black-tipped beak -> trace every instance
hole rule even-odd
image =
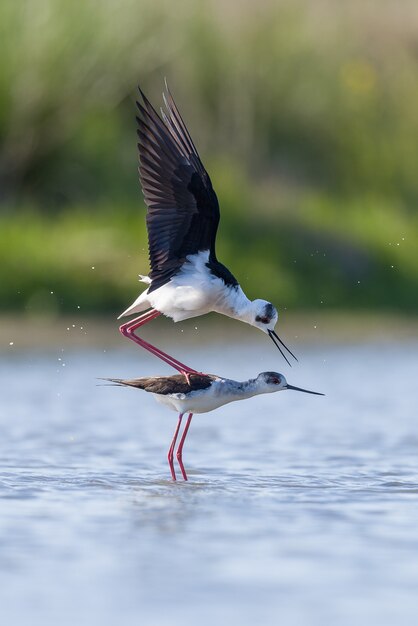
[[[294,386],[287,384],[286,389],[293,390],[310,394],[316,395],[325,396],[325,394],[318,392],[308,390]]]
[[[291,368],[291,364],[281,347],[282,345],[292,357],[297,361],[299,360],[296,357],[284,343],[279,337],[274,330],[268,330],[268,332],[269,336],[275,345],[279,350],[281,354]]]

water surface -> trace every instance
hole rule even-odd
[[[325,398],[287,392],[262,396],[194,418],[183,456],[191,481],[171,483],[165,456],[177,416],[156,403],[150,395],[136,390],[96,386],[96,376],[136,376],[169,371],[139,350],[62,352],[8,354],[0,359],[2,451],[0,473],[0,623],[13,626],[145,624],[151,626],[227,623],[290,625],[415,624],[418,618],[418,426],[417,399],[418,343],[298,348],[301,363],[290,370],[263,341],[258,345],[229,346],[217,345],[205,350],[206,370],[244,380],[263,370],[280,369],[292,383],[327,393]],[[201,351],[189,349],[190,364],[202,363]]]

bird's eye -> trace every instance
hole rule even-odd
[[[256,316],[255,321],[260,322],[264,324],[267,324],[271,321],[270,318],[269,318],[265,316]]]

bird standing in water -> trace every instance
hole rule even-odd
[[[187,482],[187,476],[182,459],[182,453],[185,439],[194,413],[203,413],[212,411],[228,403],[249,398],[253,396],[285,390],[292,390],[317,395],[325,395],[320,393],[293,386],[287,383],[286,379],[282,374],[274,372],[262,372],[256,378],[241,382],[208,374],[198,374],[190,373],[187,382],[182,374],[170,376],[148,377],[133,379],[119,379],[109,378],[103,379],[117,385],[133,387],[152,393],[157,400],[179,414],[176,429],[168,453],[168,460],[173,480],[176,480],[174,465],[174,453],[177,439],[184,414],[188,413],[188,417],[177,449],[176,456],[183,477]]]
[[[171,318],[176,322],[199,316],[213,311],[250,324],[267,333],[289,365],[289,361],[281,347],[296,359],[274,331],[279,316],[276,308],[268,301],[257,299],[252,301],[247,298],[235,277],[216,257],[215,242],[220,216],[218,199],[192,140],[166,84],[166,91],[163,95],[166,109],[159,116],[141,90],[142,102],[136,102],[139,110],[138,123],[139,175],[147,209],[147,224],[151,270],[149,276],[139,278],[148,286],[120,317],[145,312],[138,317],[120,326],[120,332],[186,376],[196,371],[139,337],[134,331],[162,314]]]

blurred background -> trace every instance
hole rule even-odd
[[[4,1],[0,8],[0,303],[2,313],[55,317],[60,314],[115,316],[141,291],[136,274],[148,272],[145,210],[137,176],[135,103],[138,82],[158,109],[164,80],[166,76],[217,192],[222,213],[218,255],[239,278],[249,296],[268,298],[284,310],[347,311],[416,315],[418,308],[418,39],[416,3],[375,0],[351,2],[292,0],[182,2],[64,0]]]
[[[0,421],[0,623],[13,626],[115,626],[157,626],[230,624],[372,626],[417,623],[418,545],[417,397],[418,347],[418,5],[417,0],[205,0],[1,0],[0,5]],[[158,109],[166,77],[218,194],[222,214],[217,246],[220,259],[235,273],[249,297],[270,299],[280,310],[279,334],[300,359],[291,370],[268,339],[247,325],[216,315],[179,324],[160,318],[144,330],[146,338],[196,368],[245,381],[261,371],[280,369],[292,384],[327,394],[321,398],[304,394],[270,394],[194,418],[184,454],[190,483],[171,482],[165,457],[176,418],[140,391],[96,385],[98,376],[127,377],[168,373],[170,368],[119,335],[117,317],[143,290],[137,276],[148,272],[145,208],[138,181],[135,106],[138,83]]]

